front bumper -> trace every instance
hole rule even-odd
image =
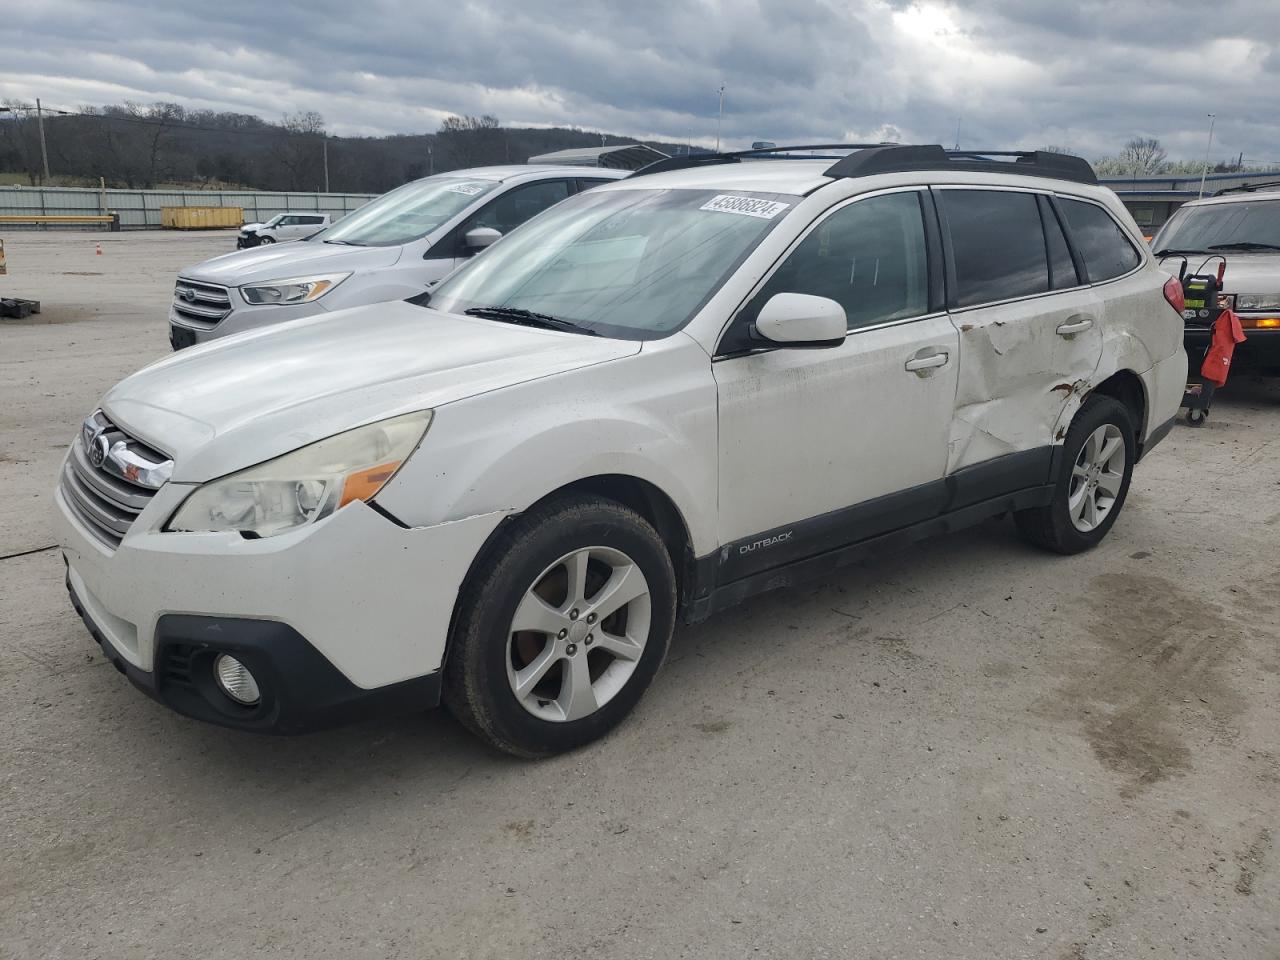
[[[1256,329],[1244,328],[1246,340],[1236,345],[1232,357],[1232,366],[1247,367],[1280,368],[1280,329]],[[1184,331],[1184,343],[1191,362],[1192,371],[1198,373],[1200,366],[1210,342],[1211,332],[1206,328],[1187,327]]]
[[[429,677],[440,670],[457,595],[473,559],[504,514],[486,514],[429,527],[403,527],[364,503],[354,502],[320,523],[273,537],[248,541],[235,534],[163,533],[160,528],[193,487],[171,482],[158,491],[114,550],[74,518],[60,490],[55,491],[55,534],[66,558],[68,583],[76,605],[111,657],[140,685],[162,691],[166,660],[173,645],[209,652],[229,643],[273,652],[263,668],[274,672],[291,716],[253,729],[289,726],[309,702],[322,714],[363,694],[413,681],[428,694],[421,705],[431,706]],[[298,678],[306,660],[326,663],[343,683],[305,684]],[[179,712],[197,713],[161,696]],[[287,653],[297,647],[315,653]]]
[[[256,247],[260,244],[260,237],[255,233],[248,234],[242,233],[237,236],[236,249],[244,249]]]
[[[157,621],[154,670],[144,671],[123,657],[89,613],[68,576],[66,583],[72,605],[110,663],[144,693],[182,715],[236,729],[275,734],[298,734],[374,716],[402,714],[433,708],[440,702],[441,672],[366,691],[354,685],[295,630],[283,623],[250,619],[165,614]],[[261,690],[260,702],[251,707],[238,705],[221,693],[213,679],[213,662],[220,653],[232,654],[251,671]]]

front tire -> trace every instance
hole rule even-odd
[[[676,619],[676,581],[672,562],[662,538],[643,517],[623,505],[602,498],[575,497],[548,502],[515,520],[480,561],[462,595],[446,667],[444,699],[451,712],[474,733],[503,751],[527,758],[548,756],[581,746],[606,734],[633,709],[665,658]]]
[[[271,244],[275,242],[275,238],[268,236],[263,236],[258,239],[258,244],[261,245]]]
[[[1073,554],[1095,547],[1114,525],[1126,498],[1136,457],[1135,429],[1127,408],[1109,396],[1095,395],[1087,399],[1075,416],[1064,440],[1060,473],[1049,505],[1016,512],[1014,516],[1017,527],[1024,539],[1038,546],[1063,554]]]

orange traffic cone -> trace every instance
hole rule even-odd
[[[103,253],[100,241],[96,245],[95,256],[102,256]]]

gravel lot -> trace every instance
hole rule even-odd
[[[0,787],[0,957],[41,957],[642,958],[1250,958],[1280,958],[1280,384],[1240,378],[1220,397],[1205,429],[1179,428],[1139,469],[1123,517],[1103,547],[1083,557],[1053,558],[1024,547],[1004,521],[942,539],[819,584],[766,596],[677,637],[668,664],[630,722],[604,742],[569,756],[531,765],[487,752],[442,712],[288,740],[233,733],[182,719],[144,698],[104,662],[67,601],[47,519],[58,463],[80,420],[115,380],[167,352],[165,317],[176,269],[233,246],[232,234],[12,234],[0,292],[42,299],[43,314],[0,329]]]

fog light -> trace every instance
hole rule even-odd
[[[215,660],[213,666],[215,678],[221,691],[238,704],[245,706],[253,706],[259,702],[261,694],[257,683],[246,666],[234,657],[221,653]]]

